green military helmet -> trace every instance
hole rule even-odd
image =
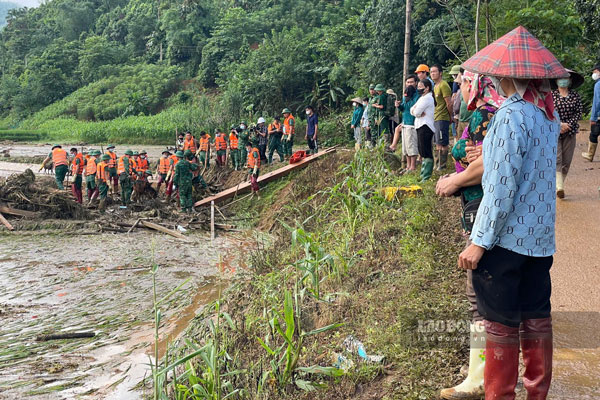
[[[59,144],[54,144],[51,149],[53,150],[53,149],[57,148],[61,148],[63,147]]]
[[[375,86],[374,90],[379,91],[384,91],[386,90],[383,84],[380,83]]]
[[[461,69],[460,65],[454,65],[450,70],[449,74],[452,75],[457,75],[461,72],[460,69]]]
[[[143,155],[147,155],[147,152],[144,150],[143,150],[138,154]]]
[[[369,87],[370,90],[374,90],[376,85],[374,84],[370,84]]]
[[[129,149],[127,150],[126,150],[124,154],[129,156],[133,156],[133,151]]]
[[[102,154],[100,150],[95,149],[94,151],[93,149],[93,154],[91,155],[98,156]]]
[[[289,108],[285,108],[282,110],[282,114],[289,113],[291,113],[291,110]]]
[[[248,126],[249,125],[245,122],[247,121],[242,121],[241,120],[240,125]]]
[[[139,154],[139,152],[137,151],[133,151],[133,156],[138,156]]]
[[[107,154],[105,154],[101,156],[101,160],[103,161],[107,161],[110,160],[111,157]]]
[[[111,144],[110,143],[107,147],[107,150],[114,149],[115,147],[115,145]]]
[[[191,150],[187,149],[183,154],[184,157],[187,157],[194,154],[193,153]]]
[[[161,154],[165,154],[170,155],[171,153],[169,149],[164,149],[166,150],[163,150]]]
[[[96,150],[92,148],[90,148],[89,150],[88,148],[87,154],[91,156],[94,156],[95,154],[95,152]]]
[[[180,150],[178,150],[175,154],[175,156],[179,158],[183,158],[184,157],[184,153]],[[190,150],[185,150],[188,151]]]

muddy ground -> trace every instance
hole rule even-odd
[[[245,265],[237,252],[247,240],[240,234],[219,237],[212,245],[207,234],[191,234],[189,243],[161,234],[138,231],[131,234],[106,234],[84,235],[59,233],[47,235],[16,236],[9,233],[0,235],[0,316],[2,323],[0,334],[0,399],[28,398],[51,399],[77,398],[94,399],[98,398],[131,399],[141,398],[142,392],[129,391],[150,372],[147,364],[153,347],[152,280],[150,269],[153,262],[158,263],[157,287],[158,297],[163,296],[189,278],[190,282],[162,308],[164,319],[159,350],[164,351],[167,342],[179,334],[202,306],[217,298],[238,265]],[[94,338],[36,342],[38,335],[82,331],[96,333]]]

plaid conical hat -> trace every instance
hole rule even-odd
[[[569,73],[556,58],[542,43],[523,27],[519,26],[484,48],[469,59],[463,65],[464,69],[477,73],[489,76],[523,79],[547,79],[568,77]]]

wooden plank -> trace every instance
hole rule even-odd
[[[29,218],[35,218],[40,216],[40,213],[31,211],[17,209],[9,207],[4,205],[0,205],[0,212],[6,214],[24,217]]]
[[[335,147],[331,147],[308,157],[295,164],[290,164],[261,176],[259,178],[257,183],[262,184],[267,183],[285,176],[294,171],[305,167],[319,158],[327,154],[333,153],[337,150]],[[211,204],[212,201],[218,203],[233,197],[238,194],[242,194],[250,191],[251,187],[249,182],[243,182],[235,186],[220,192],[214,195],[203,199],[195,203],[194,207],[206,206]]]
[[[184,235],[179,232],[175,231],[154,223],[143,220],[139,222],[144,226],[148,228],[153,229],[172,236],[181,239],[187,240],[188,239]]]
[[[0,214],[0,222],[2,222],[9,231],[13,231],[14,229],[14,228],[5,218],[2,214],[1,212]]]

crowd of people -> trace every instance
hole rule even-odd
[[[106,146],[106,153],[96,149],[79,150],[73,146],[68,154],[59,144],[54,145],[40,168],[52,160],[58,189],[64,189],[65,178],[72,176],[71,189],[76,202],[83,203],[83,186],[87,189],[88,204],[99,198],[99,208],[104,210],[110,190],[114,195],[120,192],[122,206],[126,207],[131,203],[134,186],[143,189],[150,186],[149,177],[157,176],[156,191],[160,194],[161,187],[164,183],[166,199],[170,200],[173,193],[177,196],[183,211],[190,212],[193,204],[192,197],[193,189],[199,190],[208,188],[202,176],[210,165],[211,153],[216,151],[215,160],[218,167],[229,165],[235,170],[246,170],[254,194],[258,195],[259,190],[258,181],[261,164],[273,164],[273,157],[276,152],[281,163],[292,158],[292,150],[296,133],[296,121],[290,109],[286,108],[282,110],[283,119],[276,115],[268,126],[264,117],[260,117],[255,124],[248,125],[244,120],[238,125],[232,125],[228,135],[219,129],[215,130],[213,137],[203,130],[198,139],[189,132],[179,134],[175,148],[165,149],[156,164],[155,173],[151,171],[147,152],[126,150],[122,156],[117,156],[114,145]],[[318,117],[311,105],[305,108],[307,123],[305,137],[309,155],[318,152]]]

